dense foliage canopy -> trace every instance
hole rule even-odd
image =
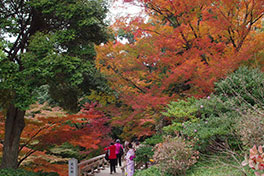
[[[190,96],[203,97],[210,94],[214,88],[214,82],[224,77],[238,68],[243,62],[247,62],[253,58],[257,62],[261,60],[259,53],[263,50],[263,32],[261,32],[263,15],[263,1],[217,0],[179,0],[175,1],[159,0],[139,0],[143,5],[149,18],[136,17],[128,22],[127,18],[120,19],[111,27],[116,33],[116,40],[109,42],[105,45],[97,46],[97,67],[102,73],[106,74],[112,83],[112,87],[119,92],[123,105],[122,113],[114,116],[116,116],[116,125],[125,124],[124,137],[129,138],[134,135],[142,136],[152,134],[152,132],[164,124],[159,123],[163,121],[160,112],[164,106],[172,100],[182,99]],[[128,42],[124,43],[120,42],[120,37],[126,38]]]

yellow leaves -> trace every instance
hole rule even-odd
[[[61,117],[66,115],[66,113],[62,108],[58,107],[50,107],[47,102],[40,104],[38,102],[30,106],[30,108],[27,112],[26,110],[26,118],[30,119],[31,118],[48,117]]]
[[[257,21],[253,27],[255,27],[253,28],[260,30],[258,29],[263,29],[264,27],[263,28],[264,24],[264,21],[260,21],[262,20],[258,21]]]
[[[92,90],[90,95],[86,97],[90,100],[94,102],[99,102],[99,104],[103,105],[103,106],[107,104],[108,103],[112,103],[116,101],[116,97],[113,95],[108,94],[103,92],[98,92],[94,90]]]
[[[35,172],[39,171],[52,172],[56,172],[60,174],[61,175],[67,175],[67,166],[67,160],[68,162],[69,158],[64,158],[57,156],[53,155],[49,155],[44,152],[46,151],[36,151],[24,161],[22,167],[28,170],[35,171]],[[24,148],[21,154],[25,154],[31,151],[33,151],[32,150],[28,148]],[[59,162],[62,163],[66,163],[64,164],[55,164]],[[20,156],[19,159],[22,159]]]

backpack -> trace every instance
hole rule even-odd
[[[119,151],[120,156],[122,156],[124,153],[123,148],[124,147],[120,146]]]
[[[109,151],[107,150],[105,154],[105,159],[108,160],[109,160]]]

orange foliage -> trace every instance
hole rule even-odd
[[[56,145],[60,145],[67,142],[75,146],[86,147],[87,153],[92,149],[98,149],[99,146],[105,146],[105,143],[109,141],[107,134],[111,130],[104,125],[108,120],[104,115],[104,114],[94,109],[97,105],[96,103],[86,104],[78,114],[70,115],[66,114],[60,107],[51,107],[46,104],[34,104],[26,113],[25,119],[26,125],[21,136],[19,155],[19,162],[23,168],[35,171],[57,172],[61,175],[67,175],[67,162],[69,158],[64,158],[46,153],[46,149],[50,146]],[[0,135],[3,136],[4,132],[4,116],[0,114]],[[55,164],[59,161],[66,163],[64,164]]]
[[[127,24],[127,18],[119,19],[112,27],[113,32],[115,30],[116,40],[103,45],[97,46],[97,56],[96,63],[99,70],[107,76],[111,83],[112,87],[120,93],[120,97],[124,106],[121,108],[123,113],[114,116],[114,124],[120,125],[124,125],[125,137],[132,135],[142,136],[151,134],[157,125],[154,120],[159,121],[161,116],[160,111],[169,101],[190,96],[202,97],[211,93],[214,88],[214,82],[224,77],[229,73],[235,70],[243,62],[251,59],[253,55],[263,49],[263,39],[263,34],[258,29],[263,20],[264,11],[263,7],[264,1],[257,1],[251,0],[247,1],[233,0],[179,0],[175,1],[161,0],[137,0],[145,4],[146,11],[149,15],[148,20],[136,17]],[[118,36],[120,29],[131,36],[128,43],[122,43],[118,42]]]

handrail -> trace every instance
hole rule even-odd
[[[101,169],[105,169],[105,166],[109,164],[108,163],[105,158],[105,155],[103,154],[96,157],[92,158],[88,160],[81,161],[78,165],[78,172],[79,176],[84,176],[93,175],[97,172],[100,172]]]

